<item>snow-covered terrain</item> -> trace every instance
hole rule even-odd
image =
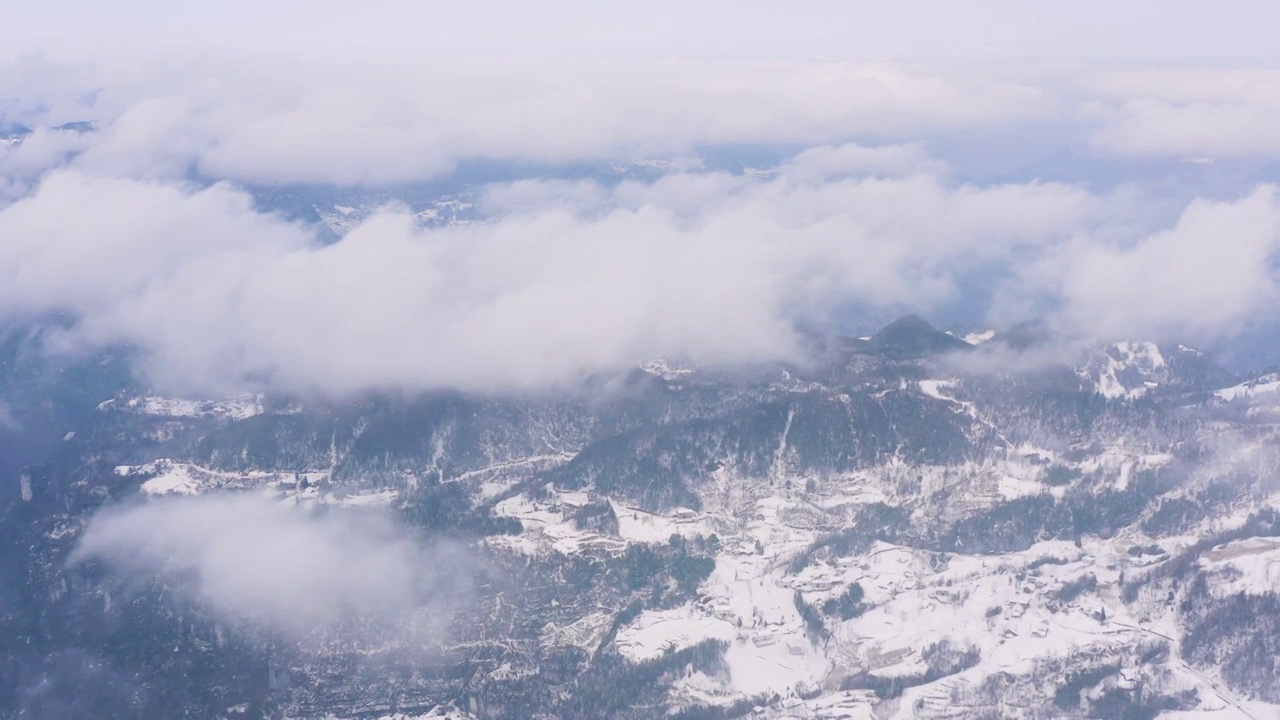
[[[1280,391],[1280,375],[1271,373],[1237,385],[1215,391],[1215,396],[1224,400],[1234,400],[1261,395],[1270,395]]]
[[[281,498],[300,504],[318,503],[327,505],[360,506],[390,506],[396,501],[400,493],[394,489],[373,490],[357,492],[335,492],[323,488],[330,475],[325,469],[282,473],[262,471],[233,472],[213,470],[188,463],[159,460],[139,466],[116,466],[116,475],[145,477],[140,486],[141,493],[153,496],[176,495],[195,495],[222,490],[265,490]]]
[[[1093,384],[1097,392],[1105,397],[1134,399],[1142,396],[1159,384],[1160,371],[1166,367],[1166,362],[1157,344],[1149,342],[1119,342],[1107,348],[1078,371],[1082,378]]]
[[[821,368],[787,367],[741,382],[666,359],[642,363],[625,392],[588,401],[444,397],[317,409],[256,396],[216,400],[167,399],[132,388],[87,413],[98,425],[56,429],[61,452],[86,451],[86,478],[102,467],[110,480],[67,484],[95,509],[104,499],[255,491],[307,513],[363,513],[367,506],[470,543],[476,594],[425,659],[389,640],[371,646],[335,631],[315,649],[283,657],[267,644],[275,686],[268,694],[295,716],[484,719],[544,716],[832,718],[1280,717],[1268,663],[1280,584],[1280,484],[1273,478],[1280,447],[1280,419],[1263,411],[1280,382],[1274,375],[1220,381],[1197,350],[1121,342],[1090,353],[1083,362],[1026,374],[966,374],[957,364],[902,356],[916,348],[985,352],[932,341],[929,326],[914,318],[876,352],[872,340]],[[50,566],[49,595],[62,598],[91,587],[81,605],[114,618],[122,591]],[[86,522],[61,500],[31,537],[61,547],[75,542]],[[182,653],[207,653],[226,631],[196,610],[184,617],[193,637]],[[39,466],[21,474],[18,501],[32,508],[59,488]],[[156,624],[174,616],[162,602]]]
[[[686,706],[729,705],[765,694],[781,696],[761,717],[965,718],[992,712],[1013,717],[1015,708],[993,705],[981,689],[995,677],[1036,675],[1066,658],[1086,657],[1096,664],[1118,663],[1120,682],[1140,682],[1198,694],[1201,709],[1184,717],[1280,717],[1280,705],[1251,703],[1223,688],[1223,683],[1178,661],[1145,667],[1133,651],[1154,639],[1177,643],[1182,630],[1163,602],[1128,602],[1122,597],[1125,578],[1151,571],[1198,536],[1161,543],[1132,529],[1109,538],[1085,537],[1080,544],[1048,539],[1016,553],[943,553],[878,541],[857,556],[835,557],[794,570],[793,559],[859,505],[896,496],[894,468],[859,475],[861,501],[838,484],[819,491],[785,490],[757,479],[723,476],[720,484],[744,493],[715,506],[713,489],[707,513],[680,509],[657,515],[614,503],[620,529],[617,536],[576,529],[564,511],[589,502],[586,492],[552,490],[544,501],[515,497],[497,506],[500,513],[520,518],[527,532],[518,538],[494,539],[495,545],[519,551],[573,554],[587,548],[619,549],[622,543],[666,543],[672,535],[717,535],[721,543],[714,572],[699,588],[699,600],[672,608],[646,611],[618,631],[612,643],[625,658],[645,662],[710,639],[726,642],[723,673],[693,673],[673,683],[673,702]],[[1280,590],[1280,540],[1248,537],[1202,555],[1199,562],[1223,594]],[[1134,473],[1160,468],[1170,457],[1115,446],[1079,465],[1082,471],[1108,478],[1113,488],[1123,488]],[[855,582],[865,593],[858,616],[828,623],[828,637],[814,637],[797,608],[796,597],[817,608]],[[1012,461],[1001,469],[968,468],[971,482],[994,470],[997,487],[1017,486],[1004,499],[1059,490],[1038,482],[1039,466]],[[927,651],[941,643],[972,656],[972,663],[944,677],[920,682],[930,670]],[[594,631],[557,627],[555,640],[592,647],[608,617],[583,618]],[[840,689],[867,680],[904,679],[909,686],[888,701],[865,689]],[[926,381],[924,394],[946,400],[944,381]],[[1215,524],[1214,531],[1241,525],[1246,517],[1240,513]],[[983,505],[981,483],[972,482],[973,506]],[[1279,493],[1263,504],[1280,509]],[[1156,546],[1157,550],[1134,554],[1137,546]]]
[[[123,402],[123,407],[146,415],[177,418],[211,417],[232,420],[241,420],[263,413],[262,397],[257,395],[248,395],[222,400],[197,400],[156,396],[149,396],[129,398]],[[100,409],[115,404],[117,400],[109,400],[99,405]]]

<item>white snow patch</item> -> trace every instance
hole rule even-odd
[[[140,486],[140,490],[146,495],[197,494],[221,489],[244,490],[264,490],[280,494],[288,494],[298,500],[334,504],[359,504],[364,497],[363,504],[373,504],[373,498],[382,498],[387,491],[339,498],[330,493],[322,497],[314,484],[328,476],[326,471],[317,471],[278,473],[258,470],[237,472],[213,470],[192,464],[161,459],[146,464],[134,466],[124,465],[115,467],[114,472],[119,476],[150,475]],[[299,480],[307,480],[309,487],[304,490],[299,487]],[[349,498],[357,498],[356,503],[348,503]]]
[[[694,372],[694,368],[690,365],[678,363],[662,358],[657,358],[639,363],[639,368],[648,373],[669,381],[677,380]]]
[[[1220,399],[1229,401],[1261,395],[1273,394],[1280,390],[1280,374],[1273,373],[1230,387],[1215,391],[1214,395]]]
[[[954,386],[955,381],[951,380],[923,380],[919,382],[919,386],[922,393],[929,397],[947,401],[954,401],[954,398],[949,395],[943,394],[942,390]]]
[[[1157,345],[1152,342],[1126,342],[1115,343],[1076,371],[1079,376],[1092,383],[1096,392],[1110,399],[1124,398],[1135,399],[1142,397],[1149,389],[1159,385],[1158,381],[1152,379],[1167,365]]]
[[[404,713],[396,713],[378,716],[377,720],[476,720],[476,716],[468,712],[458,709],[452,705],[440,705],[424,714],[411,715]],[[326,720],[338,720],[331,717]]]
[[[619,523],[619,535],[626,540],[649,543],[664,543],[669,541],[672,535],[691,537],[701,534],[708,537],[713,532],[702,520],[701,516],[694,511],[679,507],[666,516],[657,514],[611,502]]]
[[[587,493],[558,493],[552,489],[548,491],[549,499],[536,501],[524,495],[509,498],[494,506],[493,513],[498,516],[512,517],[520,520],[524,532],[517,536],[492,536],[486,540],[491,546],[504,547],[510,550],[533,555],[551,552],[568,555],[592,548],[620,551],[627,545],[623,539],[578,529],[570,518],[571,513],[588,501]]]
[[[212,417],[231,420],[241,420],[258,415],[264,412],[261,395],[246,395],[222,400],[198,400],[149,396],[131,398],[125,403],[126,407],[146,415],[189,418],[200,417]],[[107,401],[98,405],[99,409],[104,409],[110,405],[112,401]]]
[[[1214,575],[1215,581],[1210,584],[1214,593],[1226,596],[1240,593],[1259,594],[1280,592],[1280,538],[1270,537],[1254,537],[1234,541],[1204,553],[1199,559],[1200,566]]]
[[[686,605],[672,609],[656,611],[647,611],[629,625],[619,630],[615,642],[621,654],[635,662],[661,657],[668,650],[677,651],[694,645],[707,639],[732,640],[738,635],[735,626],[726,620],[712,615],[692,605]]]
[[[348,495],[334,498],[330,504],[352,507],[364,507],[385,506],[392,505],[400,494],[394,489],[382,489],[384,490]]]

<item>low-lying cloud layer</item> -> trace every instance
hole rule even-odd
[[[97,560],[135,582],[160,581],[192,600],[199,601],[224,622],[262,625],[300,638],[350,617],[365,622],[396,621],[401,631],[440,631],[468,592],[465,550],[438,540],[426,545],[386,515],[333,511],[319,514],[258,495],[218,495],[159,499],[102,510],[90,521],[72,557],[73,561]]]
[[[482,200],[493,221],[426,230],[394,207],[375,215],[332,244],[319,243],[308,228],[254,210],[250,197],[226,185],[200,189],[63,172],[48,175],[35,194],[0,211],[0,234],[15,239],[0,249],[0,304],[12,319],[69,312],[78,321],[50,342],[67,350],[123,344],[139,348],[149,377],[162,387],[195,392],[228,392],[250,386],[341,395],[372,389],[455,388],[498,391],[569,385],[588,374],[614,371],[659,354],[728,365],[790,356],[795,322],[821,320],[845,303],[929,312],[959,300],[959,285],[995,266],[1006,268],[1006,279],[994,278],[1014,319],[1023,307],[1042,307],[1076,331],[1104,336],[1211,337],[1273,301],[1274,274],[1267,261],[1277,246],[1277,197],[1269,187],[1236,202],[1194,202],[1165,228],[1128,235],[1113,215],[1132,199],[1100,197],[1073,186],[1037,183],[978,187],[912,169],[902,176],[835,173],[837,158],[856,156],[859,169],[869,151],[835,148],[809,151],[768,179],[713,173],[674,173],[651,183],[531,181],[494,187]]]
[[[1009,323],[1040,317],[1075,338],[1139,337],[1197,342],[1224,338],[1276,303],[1277,196],[1264,169],[1280,151],[1268,138],[1276,75],[1266,69],[1159,70],[828,62],[621,61],[442,64],[301,66],[190,62],[139,71],[29,59],[0,72],[4,115],[34,129],[0,151],[0,324],[64,318],[46,344],[56,352],[129,345],[145,378],[162,390],[215,394],[252,388],[344,396],[369,390],[450,388],[494,392],[564,386],[659,355],[727,365],[793,357],[795,327],[838,324],[849,307],[937,316],[963,305],[971,322]],[[314,226],[261,210],[264,185],[307,183],[422,194],[428,181],[466,190],[478,217],[470,224],[428,228],[394,201],[370,216],[358,212],[334,243]],[[1043,145],[1045,135],[1064,134],[1097,182],[1054,181],[1053,162],[999,177],[973,177],[963,151],[967,138],[1010,161]],[[519,170],[520,181],[447,179],[454,168],[479,161]],[[717,152],[749,157],[763,147],[776,158],[728,173],[706,159]],[[567,164],[636,160],[643,173],[562,173]],[[1128,177],[1123,169],[1132,156],[1172,161],[1170,175]],[[1242,123],[1205,121],[1205,114],[1256,118]]]
[[[62,172],[49,177],[34,195],[0,212],[0,234],[19,239],[0,250],[0,267],[10,280],[0,291],[0,304],[33,317],[68,311],[80,320],[59,342],[76,346],[124,343],[144,349],[152,379],[182,389],[231,389],[244,382],[341,394],[371,388],[517,389],[570,383],[586,374],[618,369],[659,354],[725,364],[787,356],[793,321],[853,300],[878,306],[928,307],[951,299],[956,278],[981,264],[1063,241],[1097,212],[1098,200],[1075,188],[1049,184],[981,188],[952,185],[934,176],[824,178],[820,183],[793,179],[789,170],[775,179],[759,180],[714,173],[673,174],[651,184],[625,183],[619,187],[534,181],[496,188],[484,202],[499,213],[515,203],[525,206],[486,224],[426,230],[401,211],[389,209],[358,226],[337,243],[321,246],[301,227],[253,211],[249,197],[224,186],[188,192],[168,186]],[[794,165],[802,178],[812,174],[802,157]]]

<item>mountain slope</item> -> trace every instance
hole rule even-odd
[[[444,393],[332,403],[257,396],[216,400],[163,398],[135,384],[119,362],[96,358],[59,367],[13,344],[0,377],[13,420],[0,431],[0,441],[27,454],[0,469],[0,530],[7,552],[0,554],[0,716],[232,717],[739,717],[1150,717],[1174,711],[1214,713],[1208,717],[1272,717],[1278,711],[1280,487],[1271,471],[1280,455],[1280,431],[1263,376],[1240,384],[1193,350],[1131,341],[1088,352],[1078,363],[973,372],[954,355],[987,352],[907,317],[862,343],[831,337],[809,365],[767,368],[744,374],[650,362],[603,390],[507,398]],[[102,508],[202,508],[263,493],[289,514],[269,516],[277,523],[365,523],[378,508],[450,555],[427,555],[448,571],[432,587],[459,587],[460,599],[420,594],[393,614],[342,608],[301,634],[232,605],[170,555],[141,575],[113,554],[74,559]],[[356,561],[338,592],[367,603],[394,590],[396,583],[347,588],[382,555]],[[312,572],[311,543],[296,548],[299,579]]]

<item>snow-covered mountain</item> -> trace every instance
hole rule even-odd
[[[814,337],[813,362],[737,373],[654,359],[591,390],[510,399],[447,394],[338,403],[255,396],[219,400],[164,398],[136,385],[117,357],[59,366],[9,347],[0,380],[13,419],[0,434],[0,453],[22,451],[1,467],[0,523],[7,547],[0,586],[0,707],[36,714],[57,700],[42,678],[73,678],[86,690],[82,715],[159,717],[179,705],[194,717],[765,718],[1280,717],[1280,417],[1268,411],[1277,377],[1233,378],[1196,349],[1133,340],[1089,350],[1077,363],[1000,366],[1002,334],[979,333],[968,343],[909,316],[864,340]],[[450,611],[427,651],[413,632],[381,633],[358,614],[299,638],[224,619],[213,599],[177,591],[191,578],[163,573],[144,585],[105,562],[67,562],[99,507],[260,492],[301,512],[333,517],[385,508],[424,533],[449,535],[466,546],[473,596]]]

